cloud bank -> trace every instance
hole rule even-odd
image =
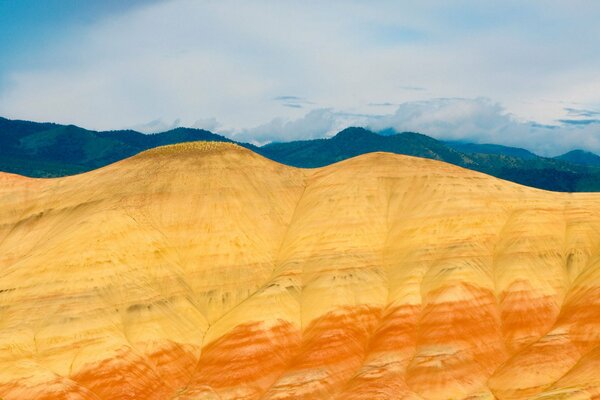
[[[458,140],[479,143],[493,143],[530,149],[541,155],[554,156],[576,148],[583,148],[600,153],[600,122],[592,123],[587,119],[570,119],[565,123],[545,125],[529,121],[520,120],[508,112],[499,104],[485,98],[466,99],[462,98],[443,98],[424,101],[408,102],[398,105],[394,113],[367,115],[345,113],[329,109],[316,109],[297,119],[291,120],[275,119],[268,123],[244,131],[234,137],[240,139],[260,143],[279,141],[330,137],[347,126],[363,126],[375,131],[382,131],[392,129],[397,132],[411,131],[423,133],[441,140]],[[587,110],[584,114],[570,112],[573,117],[584,117],[596,111]]]
[[[493,2],[383,1],[376,3],[359,0],[315,2],[225,0],[221,1],[173,0],[144,2],[86,24],[74,25],[62,36],[37,48],[24,49],[36,63],[11,63],[0,69],[0,115],[14,118],[72,123],[94,129],[118,129],[134,127],[150,132],[180,125],[210,128],[255,142],[321,137],[351,124],[380,129],[415,130],[435,137],[520,145],[545,155],[579,146],[598,152],[597,138],[600,103],[600,58],[597,41],[600,36],[600,2],[516,1]]]

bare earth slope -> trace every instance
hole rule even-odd
[[[437,161],[376,152],[312,171],[283,166],[234,145],[221,143],[195,143],[158,148],[95,171],[67,178],[39,180],[0,174],[0,396],[4,399],[179,399],[581,399],[600,398],[600,194],[560,194],[531,189]]]

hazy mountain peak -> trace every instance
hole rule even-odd
[[[331,138],[336,139],[341,139],[346,140],[354,138],[370,136],[376,135],[375,133],[365,128],[361,127],[349,127],[340,131]]]
[[[556,157],[556,159],[568,162],[575,164],[593,166],[600,166],[600,156],[594,153],[580,149],[576,149]]]

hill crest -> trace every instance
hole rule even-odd
[[[407,132],[390,135],[381,135],[362,128],[350,127],[331,138],[281,143],[272,143],[262,146],[256,146],[246,143],[238,144],[275,161],[296,167],[313,168],[330,164],[368,152],[383,151],[441,160],[517,183],[547,190],[571,192],[600,191],[600,166],[588,157],[546,158],[537,156],[523,149],[491,145],[445,143],[422,134]],[[158,146],[191,141],[212,141],[233,142],[228,138],[203,130],[187,128],[179,128],[166,132],[148,135],[133,131],[96,132],[72,126],[0,119],[0,170],[35,177],[48,177],[72,175],[104,166]]]
[[[370,400],[376,392],[384,399],[527,399],[561,390],[574,395],[596,393],[600,386],[590,374],[600,361],[600,339],[599,268],[600,194],[570,195],[531,189],[439,161],[377,152],[316,169],[299,169],[281,165],[235,145],[193,143],[154,150],[91,172],[66,178],[33,180],[31,185],[1,185],[0,202],[0,396],[7,400],[30,398],[67,400],[132,399],[332,399]]]

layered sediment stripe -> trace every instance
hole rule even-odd
[[[559,194],[530,189],[436,161],[379,153],[366,155],[320,169],[304,170],[282,166],[233,145],[196,143],[156,149],[93,172],[61,179],[35,180],[0,174],[0,395],[4,400],[41,399],[121,400],[132,399],[224,400],[235,399],[471,399],[587,399],[599,396],[600,322],[600,196],[592,194]]]
[[[109,358],[97,363],[91,363],[85,366],[70,378],[89,389],[99,397],[105,399],[131,400],[136,399],[155,399],[166,398],[171,395],[173,389],[169,385],[168,381],[163,381],[153,366],[148,363],[145,358],[135,353],[131,348],[125,347],[118,351]]]
[[[493,372],[507,357],[502,337],[496,299],[491,291],[471,285],[461,284],[438,289],[428,294],[428,301],[422,310],[417,332],[417,346],[416,353],[408,367],[406,374],[406,381],[411,389],[425,398],[439,398],[446,396],[462,398],[485,387],[488,378]]]
[[[327,398],[335,395],[341,387],[360,367],[366,352],[369,338],[380,317],[380,311],[366,306],[340,309],[330,312],[323,316],[314,320],[303,333],[301,346],[298,352],[292,360],[285,372],[271,386],[262,398],[266,399],[298,399]]]
[[[32,365],[35,363],[18,363],[21,365],[11,364],[12,373],[17,376],[9,381],[0,382],[0,393],[3,398],[8,399],[29,399],[52,400],[101,400],[101,397],[94,393],[88,388],[74,381],[51,372],[38,365]]]
[[[294,325],[285,321],[274,321],[270,323],[260,322],[243,324],[236,327],[230,332],[205,347],[199,360],[195,371],[191,380],[178,395],[178,399],[194,399],[202,394],[211,393],[221,398],[233,398],[256,399],[270,386],[289,364],[293,356],[297,354],[300,343],[300,333]]]
[[[405,376],[406,370],[410,361],[414,356],[417,339],[417,325],[420,313],[420,306],[410,305],[393,307],[385,311],[377,329],[373,333],[370,338],[366,356],[361,366],[337,395],[337,399],[365,400],[370,399],[390,399],[399,398],[416,399],[421,398],[406,385]]]

